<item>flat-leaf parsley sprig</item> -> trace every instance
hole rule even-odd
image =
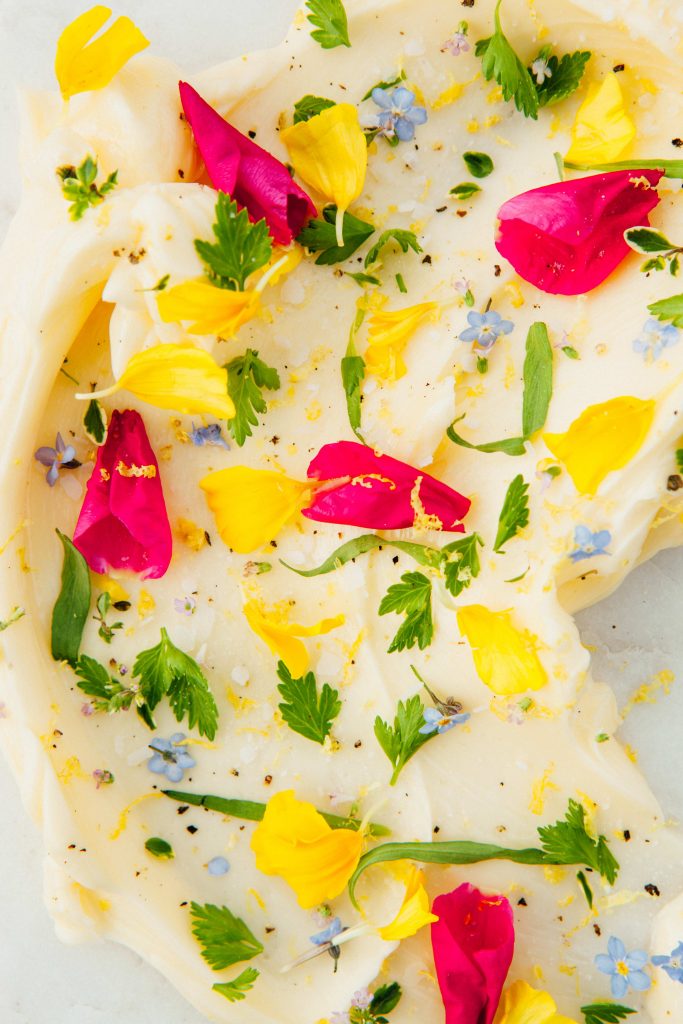
[[[99,187],[96,183],[98,171],[98,164],[89,154],[77,168],[71,165],[58,168],[57,174],[61,181],[62,192],[65,199],[70,202],[69,211],[70,218],[75,221],[80,220],[88,209],[103,202],[107,195],[112,192],[118,183],[118,171],[113,171]]]
[[[312,38],[324,49],[331,49],[342,45],[347,47],[351,46],[348,30],[348,22],[346,12],[342,0],[306,0],[306,6],[308,10],[307,19],[314,27],[311,33]]]
[[[411,648],[417,644],[422,651],[429,646],[433,638],[434,629],[431,609],[432,585],[430,579],[420,572],[414,571],[403,574],[399,583],[390,586],[379,607],[379,616],[393,612],[398,614],[403,613],[405,618],[388,648],[388,653]]]
[[[210,242],[199,239],[195,240],[195,249],[206,266],[208,276],[213,284],[224,289],[243,291],[250,276],[268,263],[272,255],[272,240],[265,218],[252,224],[246,209],[238,211],[237,204],[226,194],[219,191],[215,208],[216,218],[212,228],[217,242]]]
[[[264,947],[241,918],[237,917],[225,906],[220,907],[210,904],[203,905],[193,902],[191,908],[192,932],[201,947],[201,954],[213,971],[221,971],[238,963],[250,960],[262,953]],[[245,994],[252,989],[259,975],[256,969],[248,968],[231,981],[214,984],[212,989],[232,1002],[239,1001],[245,998]]]
[[[527,526],[529,521],[528,485],[520,473],[513,479],[508,488],[504,502],[500,513],[497,533],[494,544],[494,552],[500,553],[507,542],[516,536],[519,531]]]
[[[393,726],[377,715],[374,725],[375,736],[394,769],[389,783],[394,786],[400,774],[407,763],[425,743],[434,738],[436,732],[429,733],[421,732],[425,724],[424,707],[419,696],[415,694],[405,702],[399,700]]]
[[[267,406],[262,394],[264,389],[274,391],[280,388],[280,378],[277,370],[269,366],[258,357],[258,351],[248,348],[243,356],[238,356],[226,365],[228,376],[228,393],[233,402],[235,409],[235,417],[228,421],[228,429],[238,445],[242,446],[252,434],[252,426],[258,426],[258,415],[267,412]]]
[[[575,92],[579,88],[588,62],[593,54],[589,51],[577,51],[565,54],[558,58],[552,51],[551,47],[545,46],[539,53],[528,69],[535,83],[540,107],[554,105]]]
[[[330,734],[333,722],[340,713],[342,706],[338,691],[325,683],[318,692],[315,675],[310,671],[302,677],[294,679],[283,661],[278,661],[277,674],[281,681],[277,688],[284,701],[278,705],[283,718],[290,729],[306,738],[322,745]]]

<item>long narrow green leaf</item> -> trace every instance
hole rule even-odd
[[[553,390],[553,354],[546,325],[541,322],[535,322],[529,329],[526,344],[526,354],[523,371],[524,381],[524,388],[522,418],[522,430],[524,437],[530,437],[545,425],[549,406]]]
[[[83,556],[76,548],[67,536],[57,530],[57,534],[62,544],[64,551],[60,592],[53,609],[51,627],[51,647],[52,657],[57,661],[67,661],[74,667],[78,659],[82,637],[90,606],[91,596],[91,586],[88,566]]]
[[[504,439],[499,441],[476,445],[471,443],[455,432],[453,423],[447,428],[447,436],[454,443],[466,448],[486,453],[503,453],[510,456],[521,456],[525,454],[525,437],[519,437]]]
[[[308,578],[327,574],[340,568],[348,562],[365,553],[383,547],[390,547],[400,550],[411,557],[421,565],[438,569],[445,557],[440,549],[410,542],[396,541],[387,540],[373,534],[366,534],[345,543],[335,550],[325,561],[315,568],[307,570],[301,570],[281,560],[282,565],[301,576]]]

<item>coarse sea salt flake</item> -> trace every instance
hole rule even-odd
[[[239,686],[245,686],[248,682],[250,678],[250,673],[246,666],[242,665],[236,665],[231,672],[231,678],[234,683]]]

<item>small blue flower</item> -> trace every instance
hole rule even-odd
[[[593,532],[585,524],[575,527],[574,536],[574,542],[577,548],[568,555],[571,561],[575,563],[582,560],[605,554],[611,554],[606,549],[613,539],[610,531],[604,530]]]
[[[425,108],[414,105],[415,94],[403,86],[399,86],[391,92],[378,86],[372,90],[372,99],[381,108],[377,118],[377,123],[382,132],[394,134],[401,141],[411,141],[415,135],[415,126],[426,123],[428,116]]]
[[[219,446],[229,450],[229,445],[223,437],[221,424],[214,423],[196,429],[193,422],[192,429],[189,435],[190,439],[195,446],[201,447],[205,445],[214,446]]]
[[[459,713],[447,714],[434,707],[429,707],[424,709],[424,718],[425,724],[420,728],[419,733],[427,735],[435,732],[442,734],[448,731],[457,725],[466,722],[470,717],[470,713]]]
[[[176,733],[171,736],[169,740],[155,737],[149,745],[156,753],[147,762],[148,769],[153,773],[165,775],[168,780],[175,783],[180,782],[183,778],[185,771],[194,767],[196,763],[182,744],[186,737],[181,733]]]
[[[341,921],[339,917],[334,917],[326,928],[310,937],[310,942],[317,946],[321,946],[334,940],[344,929]]]
[[[226,858],[220,856],[216,856],[209,861],[207,865],[207,870],[210,875],[216,877],[222,876],[228,873],[230,869],[230,865]]]
[[[75,449],[72,445],[66,445],[59,431],[56,437],[55,448],[45,446],[41,447],[35,452],[34,457],[40,464],[48,468],[46,479],[50,487],[54,486],[58,478],[60,469],[78,468],[81,464],[75,458],[76,454]]]
[[[683,942],[679,942],[678,946],[668,956],[658,955],[652,957],[652,964],[657,967],[661,967],[672,980],[683,984]]]
[[[680,339],[680,330],[672,324],[664,325],[652,317],[645,322],[640,335],[633,342],[634,351],[641,353],[645,361],[653,361],[658,359],[664,349],[678,343]]]
[[[492,310],[482,314],[475,311],[468,312],[467,320],[470,326],[458,336],[465,342],[475,342],[480,349],[487,351],[491,349],[501,334],[508,334],[512,331],[514,326],[511,321],[502,319],[499,313]]]
[[[448,52],[454,56],[457,56],[470,50],[470,45],[468,41],[466,32],[458,30],[441,45],[441,52]]]
[[[612,936],[608,942],[608,954],[598,954],[595,958],[595,964],[600,972],[610,976],[611,993],[614,998],[623,998],[630,987],[637,991],[647,991],[651,985],[651,980],[643,969],[647,963],[649,957],[645,951],[639,950],[627,953],[624,944],[619,938]]]

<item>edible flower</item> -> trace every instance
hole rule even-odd
[[[283,661],[294,678],[299,678],[305,674],[309,666],[309,657],[307,649],[300,638],[320,636],[329,632],[344,624],[345,619],[343,615],[323,619],[310,626],[287,622],[287,605],[266,610],[258,600],[250,600],[244,605],[243,612],[251,629],[262,639],[273,653]]]
[[[229,450],[230,446],[222,435],[222,426],[218,423],[213,423],[196,429],[193,423],[189,437],[193,445],[200,447],[207,445],[220,447]]]
[[[572,295],[588,292],[600,285],[616,268],[631,250],[622,235],[632,226],[649,223],[648,216],[660,199],[656,187],[662,176],[662,171],[642,169],[610,172],[544,186],[521,194],[505,202],[497,214],[500,222],[496,248],[522,278],[546,293]]]
[[[251,847],[256,856],[256,867],[265,875],[282,877],[295,892],[299,905],[306,910],[341,894],[360,860],[363,840],[362,832],[348,829],[332,829],[311,803],[298,800],[292,790],[277,793],[267,804],[263,818],[252,834]]]
[[[568,555],[572,562],[576,562],[609,553],[606,549],[613,539],[609,530],[601,530],[593,533],[586,525],[580,525],[575,528],[574,535],[574,541],[576,548]]]
[[[385,381],[396,381],[406,374],[406,366],[401,356],[403,350],[417,328],[424,319],[433,314],[438,315],[439,305],[435,302],[427,302],[392,311],[379,311],[373,314],[369,321],[368,346],[365,355],[366,367],[369,373]]]
[[[321,946],[333,941],[344,930],[340,917],[334,916],[326,928],[310,936],[311,943],[317,946]]]
[[[511,613],[507,611],[494,612],[481,605],[462,606],[456,614],[460,632],[470,643],[476,671],[480,678],[495,694],[510,695],[543,688],[549,680],[537,654],[538,638],[526,630],[519,630],[513,625]]]
[[[343,246],[343,221],[345,211],[363,190],[367,166],[367,144],[360,124],[356,107],[350,104],[342,103],[328,108],[306,121],[302,121],[281,132],[281,137],[289,152],[291,161],[297,174],[327,201],[337,206],[336,224],[337,245]]]
[[[426,109],[420,106],[415,106],[415,93],[403,86],[399,86],[392,91],[376,86],[372,91],[372,99],[381,110],[377,117],[377,124],[380,129],[381,133],[396,137],[401,141],[408,142],[414,139],[416,126],[426,123],[428,117]]]
[[[243,291],[231,290],[217,287],[206,280],[200,279],[183,282],[157,295],[157,305],[162,321],[169,323],[189,322],[186,331],[193,335],[213,335],[223,338],[230,338],[246,323],[256,316],[260,307],[260,293],[253,289]]]
[[[421,928],[438,920],[437,916],[430,912],[429,899],[425,886],[425,877],[423,872],[412,865],[408,870],[406,881],[406,889],[400,909],[394,919],[387,925],[378,929],[379,936],[386,941],[399,941],[412,936],[418,932]]]
[[[445,712],[435,707],[429,707],[424,710],[423,715],[425,724],[419,729],[419,733],[425,735],[430,735],[435,732],[440,735],[448,731],[457,725],[468,721],[471,716],[470,713],[451,712]]]
[[[673,324],[663,324],[651,316],[645,323],[639,336],[633,342],[633,350],[641,354],[646,362],[656,361],[665,349],[678,343],[681,335],[679,329]]]
[[[167,740],[156,736],[149,745],[155,752],[146,765],[151,772],[164,775],[170,782],[177,783],[183,779],[185,771],[195,766],[196,762],[187,751],[185,745],[186,735],[182,733],[175,733]]]
[[[187,414],[207,413],[227,420],[235,416],[235,409],[227,390],[227,372],[204,350],[189,345],[161,344],[144,350],[131,357],[122,376],[112,387],[98,392],[75,395],[77,399],[101,398],[122,389],[128,390],[141,400],[159,408],[170,409]]]
[[[556,1003],[548,993],[533,988],[524,981],[519,980],[507,988],[502,998],[493,1024],[577,1024],[557,1011]]]
[[[455,57],[470,50],[470,45],[468,39],[468,23],[465,21],[461,21],[458,26],[457,30],[443,43],[440,49],[442,53],[448,52]]]
[[[189,616],[193,615],[195,613],[197,606],[197,601],[193,596],[189,595],[183,598],[174,598],[174,608],[177,613]]]
[[[66,445],[59,431],[56,436],[55,447],[42,446],[35,452],[34,457],[39,463],[47,468],[46,480],[49,486],[53,487],[56,483],[61,469],[77,468],[82,464],[76,460],[75,448],[71,445]]]
[[[578,110],[572,130],[572,143],[565,159],[570,162],[591,165],[607,163],[616,160],[634,139],[636,132],[635,124],[626,112],[621,87],[617,75],[611,72],[599,83],[592,84],[584,101]]]
[[[353,525],[376,530],[389,530],[425,526],[450,532],[463,532],[462,520],[469,510],[470,500],[432,476],[389,456],[379,454],[361,443],[343,441],[325,445],[308,466],[308,482],[296,481],[274,471],[255,470],[243,466],[231,467],[209,475],[199,482],[215,517],[220,536],[229,547],[240,553],[247,553],[269,542],[283,526],[300,512],[309,519],[343,525]]]
[[[512,909],[503,895],[486,895],[472,885],[465,883],[450,893],[435,898],[433,909],[440,919],[431,926],[431,936],[438,981],[446,1013],[446,1024],[492,1024],[512,958],[514,947],[514,929]]]
[[[57,43],[55,70],[63,98],[67,100],[78,93],[100,89],[106,86],[130,59],[149,45],[149,41],[128,17],[119,17],[98,38],[92,39],[104,26],[113,12],[107,6],[97,5],[80,15],[63,30]]]
[[[349,1010],[340,1012],[336,1011],[331,1014],[329,1024],[369,1024],[377,1018],[368,1016],[373,997],[367,988],[355,991],[350,1003]]]
[[[132,410],[118,411],[112,413],[107,438],[103,446],[98,448],[94,469],[87,485],[86,494],[72,540],[95,573],[106,574],[111,569],[124,569],[141,574],[143,579],[163,577],[169,565],[172,552],[172,538],[156,458],[149,442],[143,421],[138,412]]]
[[[553,72],[546,57],[541,56],[532,62],[531,67],[531,72],[535,80],[537,85],[541,86],[546,80],[552,78]]]
[[[563,463],[572,479],[576,488],[581,494],[594,495],[607,475],[625,466],[639,451],[652,425],[656,404],[654,400],[646,400],[624,395],[586,408],[564,433],[542,435],[545,443],[555,457]]]
[[[679,942],[669,955],[656,955],[652,957],[652,964],[662,969],[674,982],[683,983],[683,942]]]
[[[470,326],[459,335],[460,340],[467,342],[474,342],[477,348],[488,352],[502,334],[510,334],[514,326],[511,321],[502,319],[501,315],[492,309],[482,314],[472,310],[468,314],[467,319]]]
[[[285,165],[226,121],[188,83],[180,82],[179,88],[184,114],[192,130],[211,182],[216,189],[232,196],[240,206],[245,207],[253,221],[265,219],[275,242],[281,245],[289,245],[310,219],[316,216],[317,210],[309,196],[293,180]]]
[[[609,976],[612,996],[616,998],[623,998],[631,987],[638,992],[648,990],[651,985],[651,980],[643,969],[647,963],[648,959],[647,953],[641,949],[628,953],[622,940],[617,937],[613,936],[608,939],[608,954],[598,954],[595,958],[595,964],[600,972]]]

